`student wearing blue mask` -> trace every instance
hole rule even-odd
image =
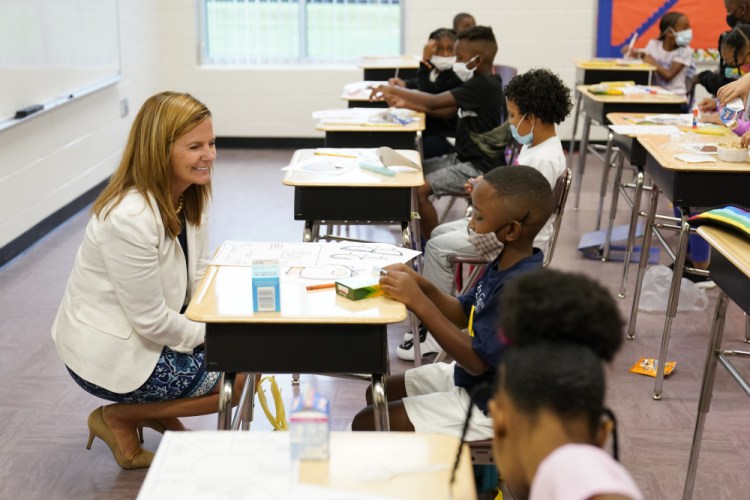
[[[656,68],[656,73],[653,78],[654,84],[683,96],[687,95],[687,78],[694,74],[694,66],[692,61],[693,49],[689,47],[692,40],[692,33],[688,17],[681,13],[672,11],[665,14],[661,19],[659,25],[660,34],[658,38],[650,40],[645,48],[635,52],[639,57]]]

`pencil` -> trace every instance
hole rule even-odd
[[[394,78],[398,78],[399,72],[399,67],[396,67],[395,69],[395,73]]]
[[[316,151],[312,154],[319,156],[344,157],[342,158],[359,158],[355,155],[352,155],[340,153],[322,152]]]
[[[308,291],[324,289],[330,288],[334,288],[335,287],[335,283],[327,283],[323,284],[311,285],[306,286],[306,290]]]

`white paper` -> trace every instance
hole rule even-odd
[[[717,147],[719,143],[690,143],[688,144],[682,144],[683,148],[690,151],[695,154],[714,155],[718,153]],[[703,150],[707,147],[712,147],[712,150]]]
[[[687,163],[714,163],[718,160],[707,154],[696,154],[687,153],[683,154],[678,154],[673,157]]]
[[[284,171],[291,171],[308,172],[329,175],[340,175],[357,167],[357,158],[349,158],[329,156],[315,156],[313,157],[281,168]]]
[[[650,135],[670,135],[679,133],[680,131],[677,127],[670,125],[610,125],[609,128],[614,132],[621,135],[631,135],[635,136]]]
[[[331,242],[301,243],[287,242],[281,243],[259,242],[225,241],[217,252],[211,263],[212,265],[239,266],[247,267],[252,265],[252,259],[279,259],[282,283],[314,283],[370,274],[373,268],[379,268],[398,263],[407,263],[422,252],[385,243],[359,242]]]

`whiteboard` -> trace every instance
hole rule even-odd
[[[17,110],[32,105],[39,104],[49,108],[116,81],[120,75],[119,29],[117,0],[0,0],[0,122],[13,118]]]

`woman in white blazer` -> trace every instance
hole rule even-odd
[[[95,204],[51,333],[57,350],[74,380],[91,394],[116,403],[95,409],[88,418],[89,448],[95,435],[107,443],[118,463],[125,469],[149,467],[154,453],[140,448],[137,429],[145,425],[158,431],[185,430],[177,417],[214,413],[218,408],[217,381],[220,374],[206,371],[203,348],[205,325],[191,321],[182,314],[208,263],[206,213],[211,191],[211,171],[216,152],[211,114],[207,107],[188,94],[164,92],[148,98],[136,116],[120,164]]]

